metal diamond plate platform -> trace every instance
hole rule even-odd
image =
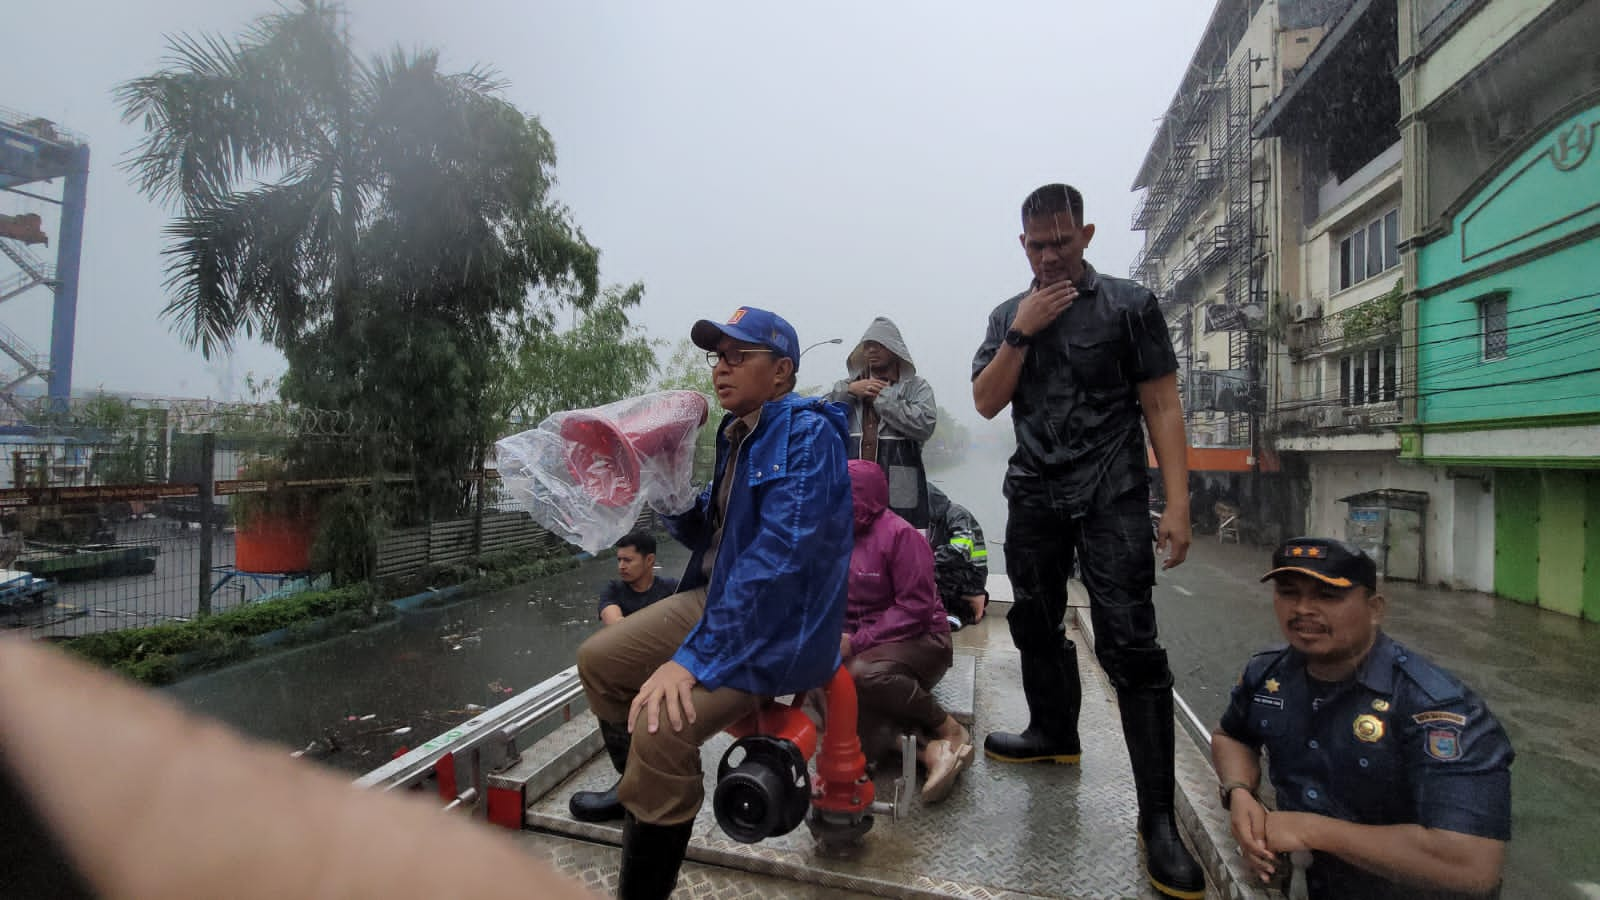
[[[860,856],[846,861],[815,855],[812,838],[804,827],[782,838],[751,846],[734,842],[720,831],[708,803],[697,818],[688,858],[729,871],[728,891],[742,884],[731,869],[754,874],[746,894],[730,893],[725,896],[841,896],[833,891],[880,896],[999,898],[1045,897],[1092,898],[1158,897],[1140,873],[1135,833],[1136,807],[1130,769],[1112,693],[1095,663],[1083,651],[1084,697],[1080,728],[1084,752],[1082,766],[1002,764],[979,755],[945,803],[927,808],[913,801],[911,814],[899,823],[880,818],[866,838]],[[986,621],[955,634],[956,651],[976,660],[975,742],[990,730],[1016,729],[1027,723],[1018,663],[1003,617],[1007,605],[997,605]],[[566,811],[571,791],[608,788],[616,776],[603,756],[594,759],[529,807],[526,822],[535,831],[613,845],[620,842],[619,827],[575,822]],[[702,766],[711,774],[731,740],[723,736],[705,746]],[[1180,759],[1180,776],[1215,781],[1194,767],[1198,752],[1189,747],[1189,758]],[[692,888],[686,876],[677,896],[724,896],[720,888]],[[781,879],[777,894],[768,894],[771,878]],[[888,780],[879,779],[880,797],[888,791]],[[543,839],[536,833],[527,838],[533,846]],[[1212,889],[1208,896],[1236,896]]]
[[[700,900],[804,900],[864,899],[872,895],[805,885],[792,881],[688,861],[683,867],[675,896]],[[620,852],[617,847],[589,842],[549,833],[523,832],[521,844],[528,853],[598,894],[615,895]]]

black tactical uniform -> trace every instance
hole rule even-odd
[[[1162,868],[1191,883],[1200,879],[1198,868],[1179,842],[1172,810],[1174,787],[1173,679],[1164,649],[1158,644],[1153,598],[1155,558],[1148,513],[1149,485],[1138,385],[1176,372],[1177,361],[1156,296],[1137,282],[1102,275],[1086,264],[1075,302],[1030,340],[1011,403],[1016,445],[1003,486],[1010,507],[1004,551],[1015,600],[1007,621],[1019,652],[1030,721],[1022,734],[990,733],[985,751],[1001,760],[1076,762],[1080,754],[1077,730],[1081,691],[1074,644],[1065,637],[1066,586],[1075,558],[1090,599],[1097,656],[1118,693],[1120,713],[1134,772],[1146,848],[1163,854]],[[1026,291],[1003,302],[990,315],[986,337],[973,360],[974,381],[995,356],[1011,326]],[[1160,885],[1168,894],[1200,896],[1188,888]]]

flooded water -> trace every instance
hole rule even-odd
[[[225,722],[249,734],[350,772],[363,772],[574,663],[577,646],[598,627],[595,604],[601,587],[616,576],[614,561],[605,556],[550,578],[443,608],[404,613],[396,621],[314,645],[285,651],[212,673],[191,677],[165,690],[189,708]],[[1004,500],[999,491],[1006,464],[1004,454],[973,455],[961,468],[930,473],[930,477],[979,519],[991,546],[991,570],[1003,572]],[[679,576],[689,554],[665,537],[658,553],[658,573]]]
[[[223,721],[255,737],[278,743],[341,769],[362,773],[390,759],[398,751],[418,744],[574,663],[577,645],[598,627],[595,603],[602,585],[616,576],[614,560],[602,557],[552,577],[443,608],[404,613],[394,622],[315,645],[294,649],[180,682],[165,691],[187,707]],[[688,555],[679,548],[663,545],[658,561],[666,574],[677,576]]]

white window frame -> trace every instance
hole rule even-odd
[[[1398,250],[1399,210],[1396,206],[1363,223],[1360,227],[1352,229],[1338,242],[1335,282],[1337,291],[1347,290],[1397,267],[1400,262]],[[1374,248],[1382,256],[1377,268],[1373,268]],[[1361,253],[1360,272],[1354,271],[1357,251]],[[1377,238],[1377,247],[1373,247],[1373,237]]]
[[[1341,354],[1338,359],[1339,400],[1344,408],[1353,408],[1392,403],[1398,401],[1401,376],[1400,344],[1394,343],[1370,347]],[[1355,382],[1358,369],[1361,377],[1361,394],[1357,395]],[[1367,376],[1375,371],[1377,379],[1371,379]]]

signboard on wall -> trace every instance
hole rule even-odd
[[[1203,324],[1205,332],[1240,331],[1259,330],[1264,320],[1264,310],[1260,304],[1242,304],[1238,305],[1218,303],[1208,305],[1203,308]]]
[[[1190,373],[1185,408],[1191,411],[1210,411],[1230,413],[1242,413],[1250,411],[1251,393],[1247,370],[1196,370]]]

